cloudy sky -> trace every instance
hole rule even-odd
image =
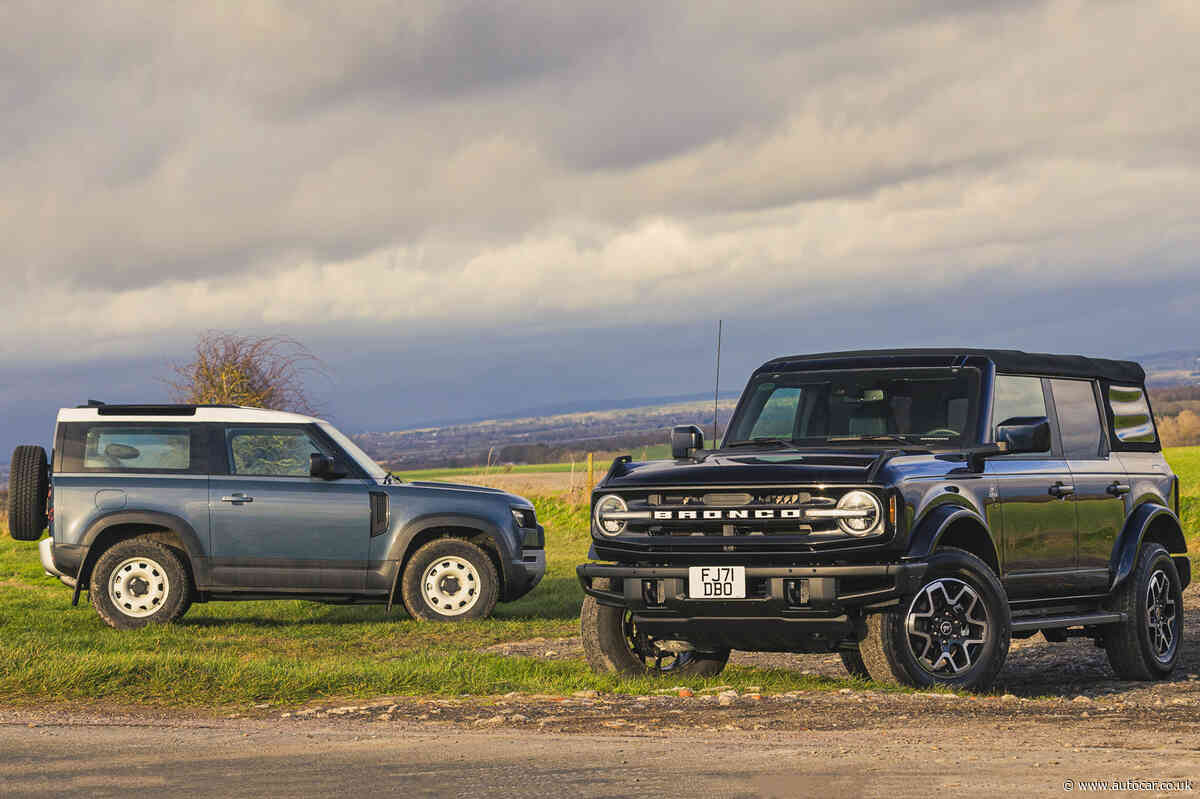
[[[726,319],[728,389],[775,354],[865,346],[973,344],[1125,356],[1200,345],[1200,5],[1191,0],[1116,2],[652,2],[349,2],[63,3],[11,0],[0,5],[0,434],[0,448],[49,437],[55,407],[93,397],[116,401],[163,400],[162,378],[205,328],[297,336],[327,362],[331,376],[314,388],[331,416],[349,430],[401,428],[418,422],[499,414],[567,402],[709,391],[715,319]]]

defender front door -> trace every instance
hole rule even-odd
[[[212,578],[215,588],[291,592],[359,592],[364,589],[370,537],[369,480],[354,475],[331,481],[309,476],[311,453],[322,453],[345,465],[348,459],[313,425],[246,425],[227,425],[222,434],[228,474],[211,476],[209,502],[211,518]]]

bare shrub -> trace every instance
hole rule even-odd
[[[1175,416],[1161,417],[1156,420],[1161,441],[1164,446],[1183,446],[1200,445],[1200,415],[1191,410],[1184,410]]]
[[[187,363],[172,365],[176,378],[165,380],[174,400],[190,404],[232,404],[288,411],[313,415],[315,410],[306,392],[305,378],[313,374],[324,374],[323,364],[302,344],[285,336],[245,336],[230,332],[209,331],[198,336],[193,359]]]

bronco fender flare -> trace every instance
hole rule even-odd
[[[117,511],[94,520],[86,530],[82,539],[83,552],[77,574],[72,604],[77,606],[86,574],[101,553],[93,552],[95,542],[105,530],[116,526],[129,524],[162,527],[178,535],[187,554],[197,588],[208,585],[208,564],[204,546],[194,528],[184,519],[169,513],[146,511]]]
[[[395,535],[387,551],[386,560],[396,562],[396,568],[387,604],[388,611],[396,599],[405,560],[411,553],[413,540],[421,533],[438,528],[462,528],[474,530],[479,534],[489,536],[496,544],[501,584],[498,590],[502,599],[510,581],[511,561],[515,557],[510,539],[497,525],[483,517],[460,514],[433,514],[418,517],[410,521]]]
[[[1142,543],[1150,527],[1158,525],[1164,531],[1162,543],[1172,558],[1184,589],[1190,583],[1191,569],[1181,525],[1178,518],[1168,507],[1152,502],[1145,502],[1134,509],[1117,540],[1111,557],[1113,580],[1110,590],[1114,590],[1126,581],[1135,568]]]
[[[985,520],[972,508],[964,504],[944,504],[936,507],[927,513],[915,526],[910,536],[908,550],[904,558],[919,559],[930,556],[937,548],[942,538],[951,527],[964,521],[969,522],[981,529],[986,535],[992,550],[993,562],[998,562],[998,552],[995,539]],[[985,560],[989,560],[982,553],[975,553]]]

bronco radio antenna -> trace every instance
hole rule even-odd
[[[716,374],[714,392],[714,410],[713,433],[713,446],[716,447],[718,439],[718,403],[719,387],[720,365],[721,343],[722,336],[723,320],[719,320],[718,327],[716,354]]]

